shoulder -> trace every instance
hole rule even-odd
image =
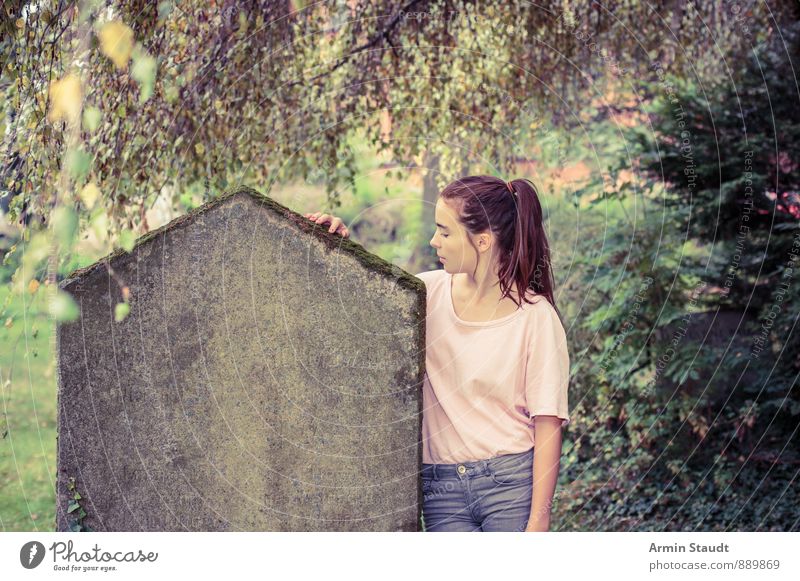
[[[415,274],[416,277],[422,279],[428,289],[437,283],[442,281],[447,274],[445,270],[441,269],[436,269]]]
[[[547,299],[544,295],[540,295],[529,291],[525,297],[532,302],[525,302],[524,307],[534,313],[550,312],[555,313],[555,309],[551,303]]]
[[[549,302],[545,296],[531,293],[527,295],[532,304],[525,302],[523,308],[527,311],[529,319],[533,321],[536,328],[548,327],[560,329],[563,333],[563,324],[556,308]]]

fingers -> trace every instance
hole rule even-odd
[[[316,223],[320,224],[324,223],[334,217],[331,215],[325,214],[321,212],[316,212],[312,213],[308,213],[303,215]]]
[[[340,226],[344,226],[341,218],[337,217],[334,216],[331,222],[331,224],[329,228],[329,232],[334,233]]]
[[[331,233],[337,232],[345,238],[349,237],[349,229],[344,224],[341,218],[320,212],[315,212],[313,213],[305,213],[304,216],[318,224],[323,224],[330,222],[328,230]]]

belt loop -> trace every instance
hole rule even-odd
[[[437,468],[438,464],[434,462],[433,465],[432,471],[433,473],[433,478],[434,480],[438,480]]]

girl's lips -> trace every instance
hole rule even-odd
[[[444,262],[446,260],[442,257],[439,257],[440,262]]]

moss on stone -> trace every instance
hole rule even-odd
[[[134,250],[138,247],[166,232],[182,226],[204,213],[215,208],[237,195],[246,195],[270,210],[275,214],[297,226],[301,231],[312,234],[322,241],[329,250],[341,249],[349,253],[369,269],[392,278],[402,286],[413,291],[425,291],[425,285],[421,280],[398,267],[369,252],[361,245],[338,234],[328,232],[327,228],[311,222],[306,218],[267,196],[247,186],[237,186],[214,199],[156,229],[141,236],[135,241]],[[112,264],[117,258],[130,254],[123,249],[119,248],[90,265],[77,269],[68,275],[58,286],[63,289],[76,280],[87,276],[106,264]]]

